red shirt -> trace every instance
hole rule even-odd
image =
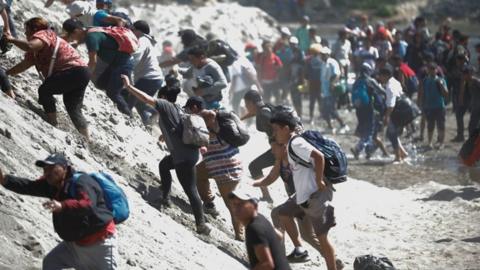
[[[39,51],[35,53],[31,52],[27,52],[25,55],[25,59],[33,62],[38,70],[42,73],[44,77],[47,77],[50,64],[54,51],[57,39],[56,33],[51,30],[42,30],[37,32],[32,36],[31,40],[36,39],[41,40],[44,44],[43,48]],[[53,69],[52,74],[75,67],[83,66],[87,66],[85,62],[81,58],[78,52],[66,41],[60,38],[60,43]]]
[[[416,75],[414,71],[405,63],[403,63],[400,65],[400,69],[405,76],[405,77],[409,78],[414,76]]]
[[[265,55],[265,53],[261,53],[256,60],[256,63],[259,69],[260,79],[260,80],[273,81],[277,79],[278,74],[277,70],[281,68],[283,66],[282,62],[278,56],[274,53],[271,53],[270,56]]]

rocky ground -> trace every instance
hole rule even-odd
[[[218,219],[208,218],[214,229],[210,238],[195,234],[193,220],[186,198],[176,181],[173,189],[174,203],[171,208],[163,209],[158,206],[159,192],[158,162],[167,154],[165,145],[158,145],[156,137],[142,127],[139,118],[127,119],[116,111],[103,92],[89,88],[86,95],[84,111],[90,124],[93,143],[86,144],[72,127],[59,97],[58,107],[61,113],[60,128],[54,128],[45,123],[41,108],[38,104],[36,91],[39,81],[33,69],[11,80],[19,96],[15,102],[0,93],[0,166],[7,172],[34,178],[42,173],[32,165],[36,159],[43,158],[53,151],[64,151],[79,170],[88,171],[104,170],[114,175],[129,197],[132,213],[129,220],[118,227],[119,248],[121,256],[120,269],[245,269],[244,243],[234,241],[228,214],[223,204],[217,199],[221,215]],[[338,186],[335,201],[338,225],[331,233],[339,258],[346,262],[346,269],[352,269],[353,260],[356,256],[370,253],[389,257],[399,269],[478,269],[479,245],[480,197],[478,184],[456,172],[454,160],[459,145],[448,145],[441,153],[417,151],[418,159],[411,159],[410,164],[392,165],[385,159],[375,158],[371,161],[350,161],[350,176],[364,181],[352,179]],[[43,257],[59,240],[52,228],[50,215],[41,206],[43,199],[20,196],[0,188],[0,269],[39,269]],[[226,37],[235,46],[248,39],[257,39],[263,35],[273,35],[272,20],[264,13],[255,9],[243,9],[236,5],[222,4],[216,7],[192,9],[184,6],[158,6],[154,9],[132,7],[131,11],[141,19],[158,18],[159,23],[151,21],[158,40],[169,36],[174,42],[177,30],[187,27],[196,27],[203,34],[211,30],[221,37]],[[58,5],[48,11],[41,8],[40,0],[15,1],[14,12],[19,27],[25,19],[38,15],[48,17],[56,26],[67,17]],[[245,164],[267,148],[263,136],[252,131],[252,140],[241,151]],[[324,263],[315,251],[310,250],[312,261],[306,264],[294,265],[293,269],[325,268]],[[12,51],[0,59],[0,66],[8,68],[21,59],[20,51]],[[275,205],[286,199],[280,181],[271,186]],[[351,134],[334,137],[348,150],[355,138]],[[268,217],[272,206],[262,202],[259,208]],[[343,112],[350,126],[354,126],[353,113]],[[287,251],[291,249],[291,243],[287,241]]]

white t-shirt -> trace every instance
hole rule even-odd
[[[391,77],[387,83],[385,88],[386,94],[386,104],[387,108],[391,108],[395,107],[396,99],[396,98],[401,96],[403,92],[401,84],[399,81],[392,77]]]
[[[293,176],[293,180],[296,191],[296,200],[297,204],[303,203],[309,199],[311,195],[318,190],[318,186],[316,182],[316,176],[315,172],[314,167],[310,168],[304,167],[303,165],[296,163],[291,157],[289,152],[288,157],[289,164],[291,168]],[[315,163],[311,157],[311,152],[316,148],[308,142],[302,137],[297,137],[290,141],[293,152],[299,157],[303,160],[309,161],[313,164]]]
[[[348,65],[350,64],[349,57],[352,51],[351,46],[351,42],[348,40],[343,41],[339,40],[338,39],[334,46],[333,53],[333,57],[343,66]]]
[[[257,75],[255,68],[252,63],[244,56],[240,56],[229,68],[230,73],[232,80],[232,85],[235,81],[233,92],[238,92],[247,89],[251,87],[250,82],[246,81],[245,78],[250,75],[246,74],[249,73],[255,76]]]

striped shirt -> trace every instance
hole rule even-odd
[[[239,148],[232,146],[225,142],[220,140],[213,134],[210,138],[209,144],[207,147],[207,152],[203,155],[206,166],[209,173],[209,177],[214,178],[218,184],[220,184],[235,181],[240,181],[242,176],[243,170],[242,162],[239,156]]]

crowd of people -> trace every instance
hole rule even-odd
[[[444,23],[435,35],[431,37],[425,18],[419,17],[405,30],[396,29],[394,23],[370,25],[367,15],[350,22],[338,32],[338,39],[332,43],[318,35],[308,16],[301,18],[300,27],[293,32],[287,27],[280,28],[278,41],[264,40],[260,51],[254,43],[246,43],[244,52],[237,52],[225,41],[212,34],[203,37],[190,28],[178,32],[183,48],[176,55],[169,40],[162,41],[162,53],[156,52],[156,44],[146,20],[132,21],[126,13],[113,11],[111,0],[83,1],[61,0],[70,18],[64,21],[61,33],[55,32],[46,19],[38,17],[25,20],[25,40],[16,35],[10,8],[12,3],[0,0],[0,10],[4,24],[2,38],[7,52],[12,45],[25,52],[25,58],[14,66],[0,72],[0,87],[7,96],[16,98],[9,78],[35,65],[42,79],[38,91],[38,101],[43,107],[49,124],[57,126],[57,116],[54,95],[62,95],[67,112],[79,133],[89,140],[88,124],[82,112],[84,95],[90,80],[97,89],[104,90],[120,112],[129,117],[135,117],[133,107],[147,127],[158,121],[162,134],[159,140],[165,143],[170,153],[162,159],[159,165],[163,205],[169,208],[173,169],[189,201],[195,221],[197,234],[209,235],[212,229],[206,222],[205,214],[219,216],[208,178],[213,178],[231,215],[235,239],[246,243],[251,269],[290,269],[289,262],[304,262],[311,259],[302,242],[307,242],[320,252],[329,270],[342,269],[327,235],[336,224],[332,202],[335,180],[325,173],[331,166],[325,153],[302,135],[307,124],[316,129],[322,124],[314,115],[317,102],[321,119],[325,121],[325,133],[337,133],[333,120],[338,122],[338,133],[348,132],[349,128],[338,112],[339,108],[355,109],[358,123],[355,133],[360,139],[350,151],[357,160],[363,151],[369,159],[378,147],[387,156],[389,151],[382,141],[383,127],[393,148],[396,162],[401,162],[409,155],[401,143],[402,129],[418,132],[413,120],[422,113],[418,140],[422,141],[426,125],[428,147],[441,148],[445,141],[446,105],[452,101],[457,123],[457,135],[452,141],[464,141],[464,115],[470,110],[469,135],[477,134],[480,118],[480,79],[476,74],[468,48],[468,36]],[[106,206],[102,189],[87,173],[74,182],[75,169],[65,156],[57,153],[35,163],[45,171],[37,182],[0,172],[0,184],[16,193],[51,198],[44,206],[52,212],[55,229],[63,241],[46,256],[43,262],[43,269],[116,269],[118,262],[112,211]],[[249,182],[239,149],[248,142],[249,135],[244,123],[254,117],[256,130],[267,135],[264,152],[248,164]],[[280,178],[284,181],[287,201],[271,210],[273,225],[258,212],[259,200],[272,201],[267,186]],[[284,246],[285,232],[293,243],[295,249],[286,256]],[[184,106],[179,105],[177,97],[183,90],[190,96]],[[77,49],[85,43],[89,58],[84,60]],[[303,110],[304,96],[310,100],[308,119]],[[194,134],[196,140],[186,143],[185,132]],[[437,143],[433,146],[433,132],[437,128]],[[261,198],[252,190],[261,188]],[[265,177],[264,170],[270,167],[270,172]]]

